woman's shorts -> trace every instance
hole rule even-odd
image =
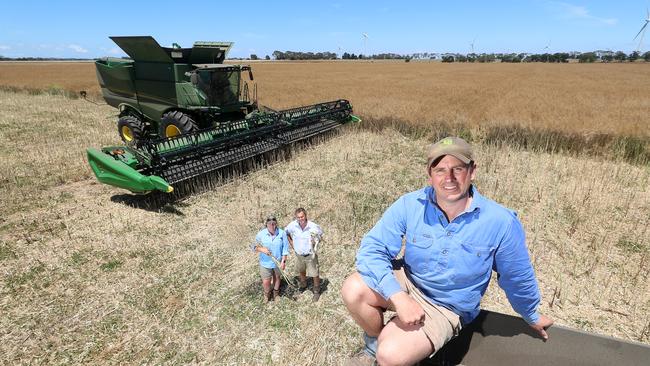
[[[272,269],[267,268],[260,265],[259,268],[260,274],[262,279],[267,279],[271,277],[272,277],[272,273],[275,272],[277,276],[280,276],[280,271],[277,267]]]

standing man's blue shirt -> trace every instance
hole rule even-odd
[[[513,308],[530,324],[536,323],[540,317],[536,310],[540,302],[540,293],[525,243],[524,230],[515,213],[482,196],[471,186],[472,200],[469,208],[451,222],[447,222],[446,216],[435,203],[435,192],[430,186],[420,190],[406,194],[393,203],[378,222],[362,240],[356,263],[358,271],[367,285],[387,299],[401,290],[392,270],[391,259],[397,256],[402,246],[402,238],[406,238],[404,261],[410,279],[432,303],[442,305],[459,314],[464,324],[470,323],[478,314],[480,301],[488,286],[493,269],[498,273],[498,283],[505,292]]]
[[[266,227],[256,234],[256,242],[270,250],[274,258],[279,262],[283,256],[287,256],[289,253],[288,246],[288,242],[285,231],[279,228],[276,228],[276,232],[272,235]],[[272,259],[267,255],[263,253],[259,253],[259,257],[260,265],[266,268],[271,269],[276,268],[276,265]]]

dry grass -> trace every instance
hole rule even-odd
[[[260,62],[253,64],[261,102],[278,109],[341,98],[351,99],[356,111],[367,119],[390,119],[411,125],[427,127],[433,124],[443,123],[470,127],[517,126],[524,128],[550,130],[589,135],[598,134],[650,137],[647,112],[650,107],[647,96],[647,82],[650,78],[650,64],[472,64],[448,64],[424,62]],[[73,91],[86,90],[95,95],[99,94],[93,63],[0,63],[0,86],[34,89],[61,89]]]
[[[86,147],[116,143],[114,109],[58,96],[0,92],[0,188],[4,193],[0,201],[0,351],[7,364],[134,363],[276,364],[335,365],[361,347],[360,331],[348,316],[337,293],[343,280],[353,269],[354,256],[361,237],[396,197],[425,184],[422,168],[426,139],[408,138],[387,127],[378,133],[355,127],[314,148],[298,152],[292,159],[249,174],[213,191],[165,207],[160,213],[131,207],[121,190],[98,184],[91,175],[83,154]],[[530,249],[544,298],[541,310],[564,325],[650,344],[650,294],[648,257],[650,250],[650,169],[618,160],[545,153],[529,146],[478,145],[479,189],[488,196],[518,211],[525,225]],[[284,226],[297,206],[305,206],[326,232],[321,262],[328,289],[314,306],[306,294],[294,301],[287,297],[270,307],[262,306],[256,259],[247,249],[265,214],[275,212]],[[260,91],[277,99],[265,103],[282,107],[337,97],[352,98],[357,113],[373,115],[372,98],[388,98],[382,89],[355,88],[344,76],[377,66],[373,64],[350,64],[351,71],[339,71],[329,84],[325,75],[315,74],[307,86],[305,73],[316,66],[295,64],[304,87],[289,89],[288,96],[277,91],[286,88],[273,84],[273,73],[258,65],[259,83],[275,89]],[[503,293],[492,284],[482,306],[511,313]],[[309,170],[296,185],[295,176],[297,170]],[[390,105],[387,99],[381,110],[388,116]],[[339,65],[323,64],[329,72]],[[291,66],[267,65],[273,70]],[[402,69],[408,65],[382,65]],[[409,116],[406,109],[394,113]]]
[[[40,90],[64,90],[76,93],[81,90],[89,91],[96,95],[100,95],[99,87],[95,72],[95,67],[93,62],[4,62],[0,64],[0,87],[22,89],[36,92]]]
[[[428,62],[392,62],[256,62],[254,68],[261,103],[276,108],[286,108],[340,98],[351,99],[356,112],[364,117],[364,127],[374,130],[390,127],[412,137],[428,137],[432,139],[448,134],[462,135],[470,141],[494,144],[517,145],[527,149],[574,154],[586,153],[607,158],[624,157],[627,161],[639,164],[650,164],[650,133],[647,128],[649,107],[645,82],[650,76],[649,64],[447,64]],[[93,63],[0,63],[0,89],[15,91],[23,89],[32,94],[47,93],[76,97],[79,90],[87,90],[92,99],[101,100]]]
[[[631,64],[567,65],[533,64],[452,64],[429,63],[359,63],[287,64],[263,63],[255,67],[264,102],[282,107],[297,103],[309,103],[324,99],[345,97],[352,100],[356,111],[367,118],[388,118],[407,121],[412,124],[425,126],[434,123],[460,124],[471,126],[515,125],[523,127],[591,134],[598,133],[650,136],[646,128],[648,104],[646,82],[650,76],[650,66]],[[294,95],[303,96],[296,101]]]
[[[0,183],[3,193],[0,217],[19,211],[24,211],[30,207],[45,207],[57,197],[43,196],[43,190],[56,185],[87,179],[92,176],[85,160],[85,148],[92,146],[101,146],[111,143],[117,143],[115,121],[115,110],[106,106],[97,107],[81,100],[70,100],[59,96],[41,95],[29,96],[24,94],[0,91],[0,164],[3,168],[0,172]]]

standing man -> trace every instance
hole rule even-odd
[[[281,280],[280,271],[276,263],[278,263],[283,271],[286,266],[286,259],[289,253],[287,239],[285,231],[277,227],[277,218],[273,215],[269,215],[266,219],[265,223],[266,227],[258,232],[255,239],[256,243],[254,250],[259,253],[260,272],[264,294],[264,301],[269,302],[279,297],[279,293]],[[270,293],[273,287],[273,294]]]
[[[544,340],[548,339],[546,329],[553,324],[552,319],[538,313],[540,294],[525,242],[523,227],[514,212],[482,196],[472,184],[477,170],[470,144],[457,137],[447,137],[433,144],[429,149],[426,169],[429,186],[401,197],[387,209],[380,220],[363,238],[356,259],[357,271],[345,280],[341,290],[343,299],[351,315],[364,331],[365,351],[349,361],[349,365],[371,364],[376,359],[380,365],[400,365],[413,364],[435,353],[478,315],[481,298],[486,290],[493,270],[498,273],[498,283],[505,292],[511,305]],[[384,326],[383,315],[387,308],[398,313]],[[392,262],[401,250],[403,239],[405,244],[403,261]]]
[[[320,286],[319,267],[317,250],[323,233],[319,225],[313,222],[308,220],[305,208],[297,208],[295,211],[295,220],[290,223],[286,228],[288,240],[296,255],[296,266],[299,273],[300,281],[300,290],[303,291],[307,288],[306,276],[313,277],[313,302],[318,301],[320,296]]]

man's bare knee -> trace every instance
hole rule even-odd
[[[365,283],[361,278],[359,274],[355,272],[355,273],[349,276],[344,282],[341,289],[341,293],[343,300],[346,305],[351,304],[356,304],[362,301],[364,297],[364,293],[370,290]]]
[[[407,365],[410,358],[404,356],[406,351],[403,346],[400,342],[394,342],[389,339],[384,339],[378,343],[376,358],[378,364],[384,366]]]
[[[426,335],[418,326],[410,326],[405,324],[398,318],[393,318],[386,326],[379,335],[378,339],[377,360],[380,365],[408,365],[413,364],[425,358],[433,352],[433,347]]]
[[[377,351],[376,355],[378,364],[383,365],[396,365],[400,364],[399,355],[404,353],[403,345],[399,341],[399,339],[395,339],[394,333],[383,331],[378,337],[378,344]]]

